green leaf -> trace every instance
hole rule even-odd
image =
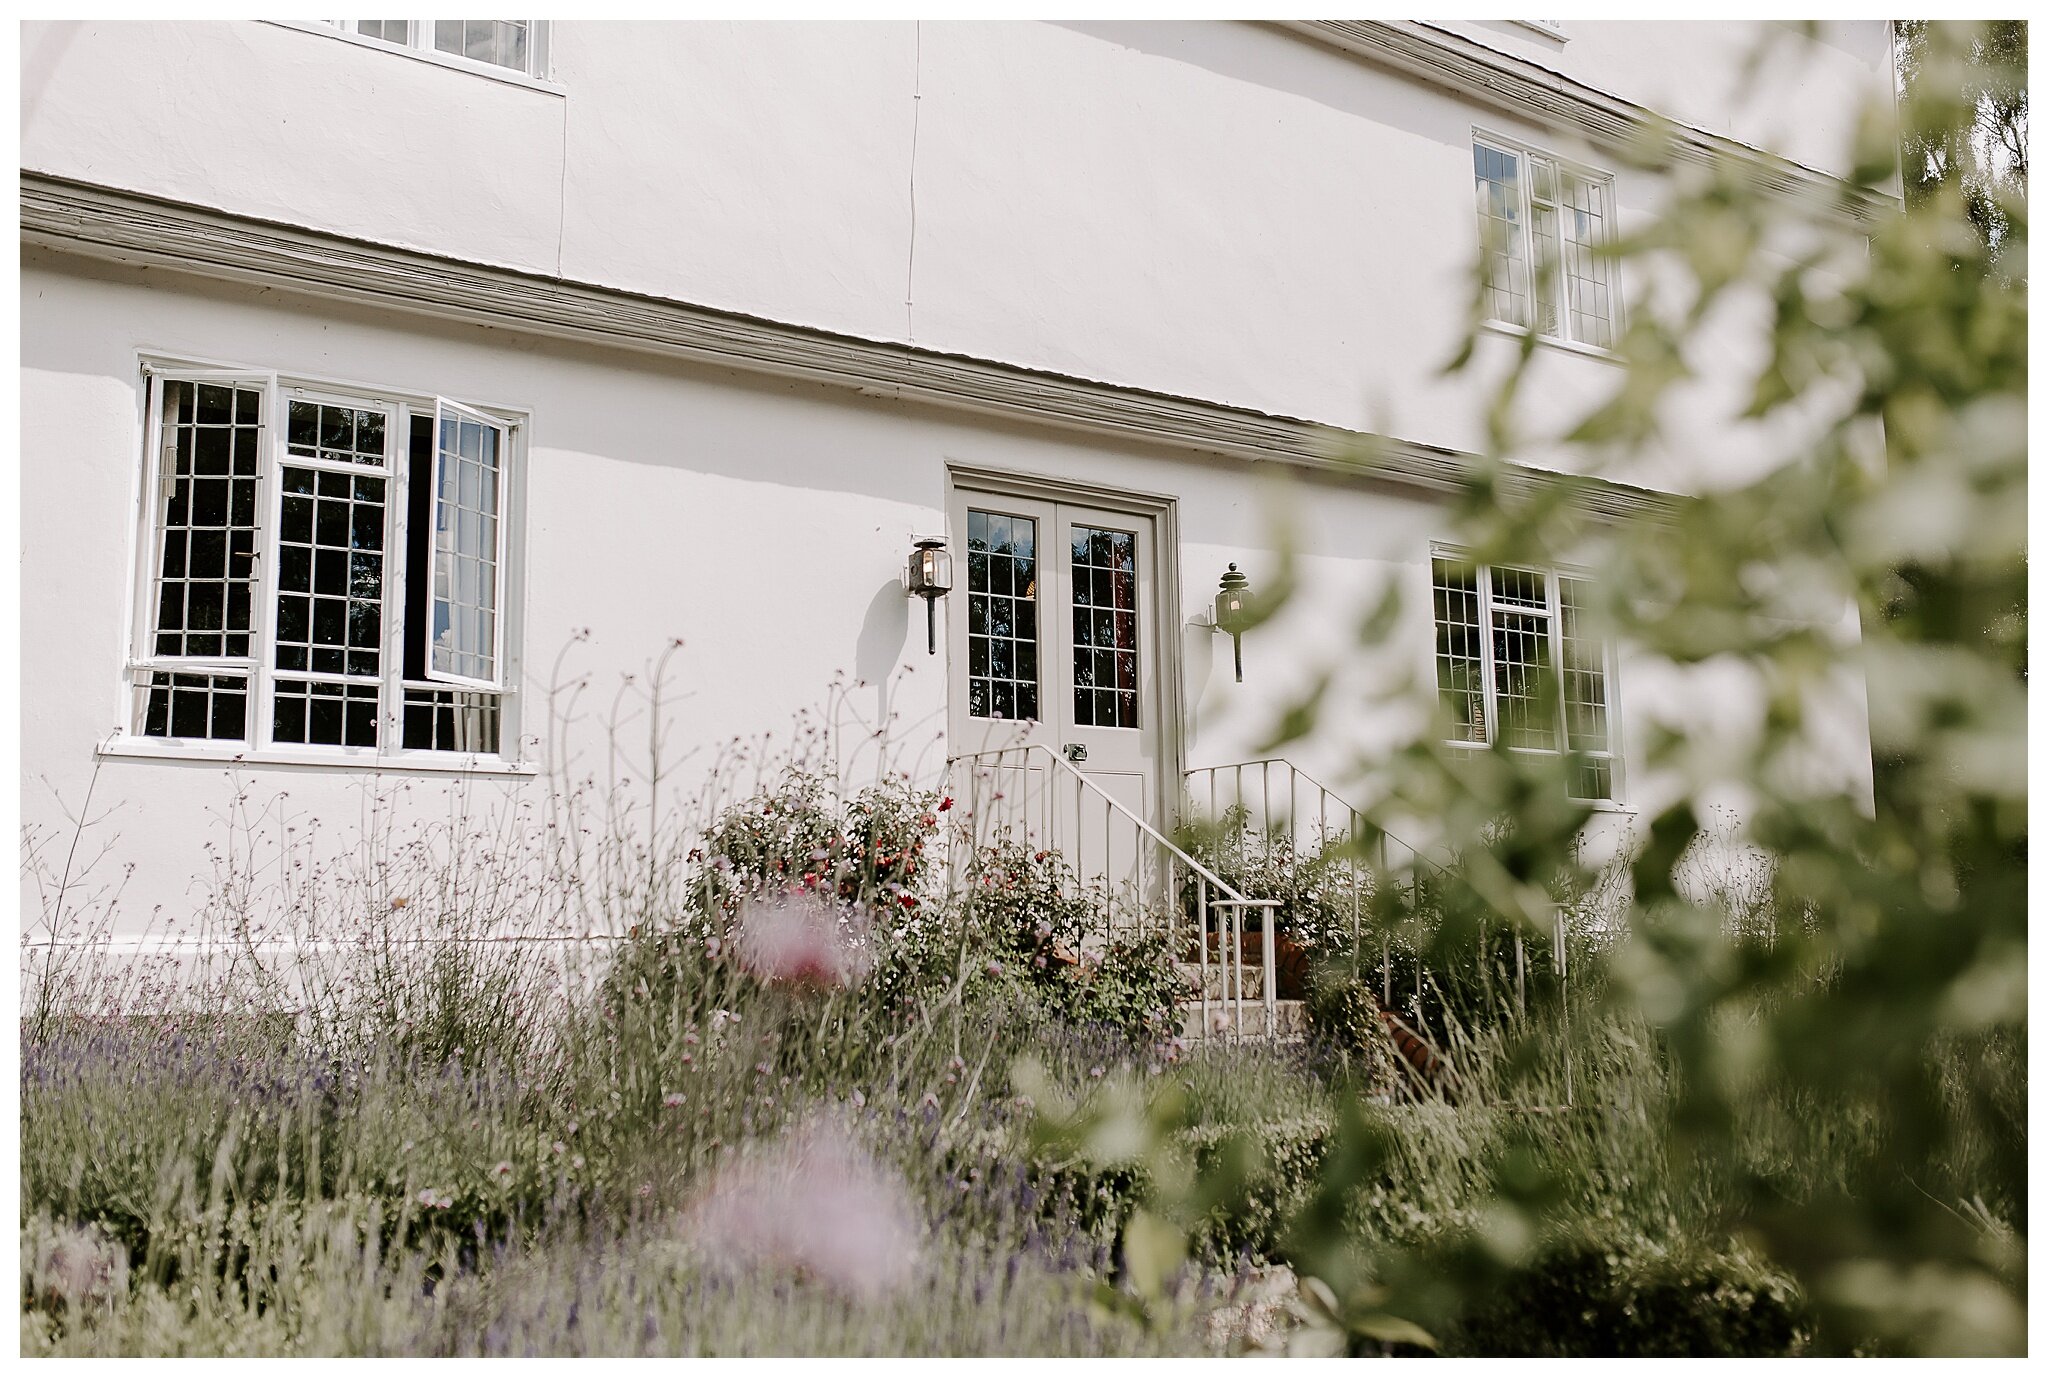
[[[1154,1303],[1164,1298],[1168,1283],[1185,1258],[1186,1244],[1181,1232],[1149,1209],[1140,1206],[1130,1216],[1125,1229],[1124,1258],[1127,1274],[1137,1294]]]

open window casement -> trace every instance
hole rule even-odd
[[[432,514],[432,587],[423,661],[428,681],[491,690],[502,689],[503,493],[511,428],[504,422],[443,398],[436,398]]]
[[[266,448],[274,416],[275,376],[267,373],[201,369],[150,369],[148,399],[148,465],[144,482],[136,589],[136,640],[129,666],[141,735],[182,740],[247,739],[254,672],[261,661],[261,556],[270,497]]]

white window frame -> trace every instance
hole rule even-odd
[[[366,21],[348,20],[326,21],[360,40],[400,48],[477,68],[511,72],[538,80],[546,80],[550,42],[549,20],[531,19],[520,21],[528,24],[526,64],[522,69],[472,58],[462,54],[440,49],[434,41],[436,19],[415,19],[400,21],[408,24],[408,40],[402,44],[384,36],[361,33],[359,25]]]
[[[1514,602],[1495,603],[1492,565],[1474,559],[1467,549],[1441,543],[1431,543],[1430,568],[1438,560],[1454,561],[1473,569],[1477,596],[1481,654],[1480,703],[1485,739],[1477,742],[1454,738],[1443,738],[1443,745],[1469,751],[1490,751],[1500,735],[1494,650],[1494,615],[1497,607],[1509,613],[1525,614],[1540,611]],[[1564,757],[1569,754],[1567,711],[1562,692],[1563,654],[1561,579],[1592,582],[1591,575],[1580,566],[1515,563],[1512,568],[1539,572],[1544,579],[1549,662],[1558,687],[1553,748],[1507,745],[1505,749],[1519,754]],[[1607,762],[1609,791],[1602,799],[1569,794],[1572,800],[1602,810],[1623,811],[1624,785],[1617,691],[1617,652],[1611,638],[1599,639],[1606,726],[1606,750],[1578,752],[1588,760]],[[1440,693],[1435,652],[1438,629],[1433,592],[1431,597],[1430,682]]]
[[[432,508],[437,514],[442,501],[440,451],[441,437],[445,420],[450,417],[473,421],[498,432],[499,509],[493,554],[493,607],[498,623],[492,654],[493,675],[488,679],[468,677],[434,668],[431,628],[435,593],[430,589],[428,596],[430,610],[424,648],[424,678],[435,686],[502,693],[506,679],[503,637],[505,618],[506,529],[504,491],[509,478],[507,468],[512,440],[509,427],[502,419],[444,397],[436,397],[434,408],[434,472],[430,482]],[[432,557],[438,562],[438,550]]]
[[[1609,341],[1604,344],[1577,338],[1573,332],[1572,315],[1561,253],[1563,215],[1555,178],[1551,198],[1541,203],[1552,209],[1560,250],[1550,268],[1557,307],[1557,330],[1542,330],[1539,320],[1538,276],[1542,269],[1535,256],[1536,197],[1534,163],[1548,163],[1556,173],[1571,176],[1587,184],[1599,198],[1604,234],[1601,249],[1613,244],[1617,230],[1614,173],[1573,161],[1516,139],[1475,126],[1471,146],[1516,160],[1522,247],[1522,266],[1527,279],[1530,321],[1526,323],[1485,316],[1488,327],[1515,334],[1534,333],[1540,341],[1613,359],[1625,325],[1618,261],[1608,260]],[[1484,296],[1490,309],[1493,294],[1490,288]]]
[[[550,79],[553,20],[530,20],[536,27],[530,31],[526,70],[493,64],[436,49],[431,42],[432,20],[407,20],[410,27],[408,42],[402,44],[356,30],[361,21],[277,19],[265,22],[412,58],[457,70],[560,94],[561,88]]]
[[[141,357],[144,462],[138,504],[128,650],[123,662],[120,729],[100,746],[101,754],[166,758],[202,758],[336,766],[530,774],[519,733],[521,619],[518,598],[522,545],[511,532],[523,513],[527,412],[481,403],[450,404],[502,432],[498,497],[496,683],[415,681],[404,677],[407,617],[406,563],[411,492],[410,439],[413,417],[423,415],[437,428],[442,399],[434,394],[146,354]],[[275,690],[280,678],[348,683],[357,676],[278,671],[276,633],[284,470],[286,466],[383,478],[385,485],[384,565],[379,653],[377,743],[374,747],[275,741]],[[186,381],[259,388],[262,394],[259,476],[268,489],[257,502],[255,543],[257,576],[251,595],[251,653],[247,658],[156,655],[157,583],[162,568],[163,386]],[[148,676],[158,673],[247,675],[247,732],[239,740],[144,735]],[[498,748],[490,753],[404,747],[404,699],[407,688],[487,692],[498,696]],[[385,464],[381,468],[288,454],[287,406],[292,400],[337,403],[387,415]]]

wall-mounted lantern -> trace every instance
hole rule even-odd
[[[909,594],[924,598],[927,604],[928,654],[936,654],[935,600],[949,592],[952,586],[952,569],[951,558],[945,538],[926,537],[916,539],[909,560],[905,583]]]
[[[1220,581],[1220,588],[1215,600],[1214,625],[1216,629],[1230,635],[1233,641],[1236,682],[1243,682],[1243,670],[1241,636],[1253,625],[1254,619],[1250,611],[1251,593],[1248,579],[1233,561]]]

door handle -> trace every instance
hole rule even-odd
[[[1067,760],[1072,763],[1086,762],[1088,756],[1087,746],[1082,743],[1066,743],[1062,749]]]

